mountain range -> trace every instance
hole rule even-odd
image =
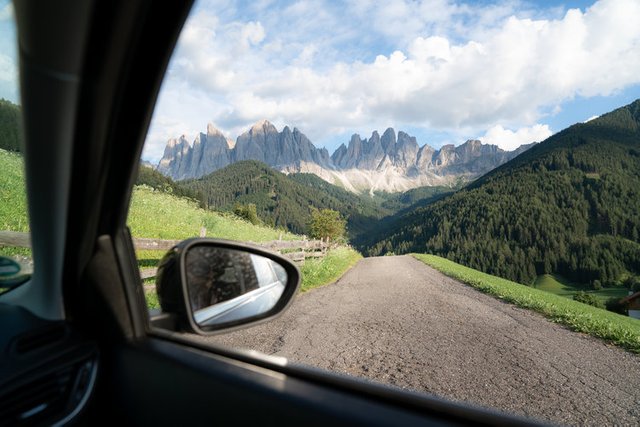
[[[207,132],[199,134],[191,144],[184,135],[179,138],[170,139],[165,147],[164,154],[157,167],[158,171],[175,180],[198,178],[236,162],[247,160],[256,160],[284,173],[312,173],[331,183],[335,184],[355,193],[381,191],[395,192],[423,186],[449,186],[476,178],[515,157],[529,148],[534,144],[524,145],[513,151],[505,151],[494,145],[484,144],[477,140],[469,140],[456,147],[452,143],[437,150],[427,145],[420,146],[415,138],[402,131],[397,132],[389,127],[381,136],[375,130],[369,139],[354,134],[347,145],[341,144],[331,156],[325,148],[317,148],[299,129],[286,126],[279,132],[273,124],[265,120],[255,124],[236,139],[235,143],[227,138],[210,123],[207,127]]]

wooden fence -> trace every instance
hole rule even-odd
[[[320,258],[325,256],[327,251],[332,246],[329,242],[322,240],[300,240],[296,241],[274,240],[274,241],[254,243],[254,244],[279,253],[298,263],[303,263],[305,259],[312,258]],[[0,231],[0,246],[31,248],[30,234],[26,233],[10,231]],[[133,238],[134,248],[141,250],[168,250],[180,242],[180,240],[168,240],[145,238]],[[142,279],[155,277],[156,268],[145,268],[140,270]]]

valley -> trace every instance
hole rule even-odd
[[[551,137],[509,162],[495,169],[449,197],[407,213],[389,227],[380,231],[365,251],[369,255],[416,252],[437,254],[473,268],[529,285],[541,274],[558,274],[589,289],[621,287],[627,278],[638,276],[640,269],[640,100],[589,122],[573,126]]]
[[[181,238],[197,234],[201,225],[221,237],[256,241],[264,229],[269,236],[308,235],[311,212],[324,209],[335,211],[348,222],[346,240],[365,256],[413,253],[432,253],[481,271],[569,298],[585,293],[593,304],[601,307],[626,295],[640,278],[640,112],[640,100],[586,123],[577,124],[526,150],[471,182],[459,175],[456,181],[446,185],[417,187],[404,192],[369,191],[355,192],[333,184],[315,174],[293,171],[281,172],[269,164],[255,160],[234,161],[203,177],[175,180],[146,165],[141,165],[130,215],[130,226],[135,235],[152,234],[161,238]],[[396,156],[415,142],[405,133],[388,129],[380,138],[375,132],[368,141],[356,136],[332,156],[317,150],[299,130],[277,132],[266,120],[233,143],[227,140],[211,126],[200,138],[199,149],[209,152],[211,138],[222,138],[217,146],[240,151],[264,144],[273,144],[272,157],[263,160],[277,162],[279,144],[286,143],[314,159],[335,162],[342,167],[373,167],[379,159],[372,154],[378,149]],[[241,221],[235,214],[246,210],[256,212],[246,234],[238,233],[244,226],[223,226],[224,221]],[[3,219],[7,229],[26,228],[26,214],[7,211]],[[467,161],[458,164],[458,171],[471,165],[493,165],[487,158],[467,156]],[[6,167],[6,186],[20,187],[15,165]],[[196,145],[191,146],[184,141],[174,143],[173,148],[182,145],[183,160],[194,156]],[[490,148],[479,143],[470,142],[463,144],[479,153]],[[7,153],[3,161],[9,164],[19,161],[19,155]],[[12,118],[19,110],[13,108],[5,115]],[[197,209],[199,218],[189,216],[190,209]],[[18,203],[10,207],[25,210],[25,205]],[[453,157],[460,161],[466,148]],[[176,207],[185,202],[193,208]],[[445,167],[454,171],[454,162]],[[450,148],[442,148],[440,156]]]

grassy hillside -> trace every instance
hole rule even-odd
[[[236,205],[255,204],[259,218],[267,224],[276,227],[283,227],[295,233],[308,234],[308,224],[312,208],[322,209],[327,208],[339,211],[348,221],[348,227],[355,234],[364,222],[378,219],[387,213],[373,203],[309,175],[288,176],[272,169],[267,165],[256,161],[244,161],[235,163],[199,179],[183,181],[178,184],[182,187],[198,194],[200,199],[211,209],[226,211],[232,211]]]
[[[142,185],[134,189],[128,221],[133,237],[144,237],[164,239],[182,239],[199,235],[201,226],[207,228],[207,236],[257,242],[279,239],[295,239],[299,237],[291,233],[266,227],[255,226],[232,215],[227,215],[202,209],[196,201],[178,197],[173,194]],[[25,232],[29,230],[22,158],[20,154],[0,149],[0,222],[0,229]]]
[[[584,291],[584,287],[580,284],[573,283],[557,275],[545,274],[537,277],[534,282],[533,286],[537,289],[552,293],[561,296],[572,299],[578,292]],[[587,290],[588,294],[595,296],[604,306],[609,299],[613,297],[620,299],[628,295],[628,290],[623,287],[611,287],[609,288],[603,288],[596,290]]]
[[[541,274],[559,274],[571,281],[596,288],[600,286],[618,286],[628,275],[640,275],[640,100],[587,123],[575,125],[555,135],[452,195],[425,207],[406,214],[376,243],[369,248],[370,254],[420,252],[433,253],[474,268],[522,283],[531,284]]]
[[[227,215],[199,208],[196,201],[178,197],[146,186],[137,186],[134,190],[127,223],[134,237],[144,237],[164,239],[183,239],[199,235],[202,225],[207,229],[207,236],[236,240],[259,242],[279,239],[290,240],[300,238],[294,234],[263,226],[257,226],[231,215]]]
[[[440,257],[432,255],[414,254],[417,259],[449,276],[468,284],[483,292],[510,303],[539,312],[554,322],[563,324],[576,331],[585,333],[614,343],[636,353],[640,353],[640,320],[634,319],[588,305],[560,296],[526,286],[469,268]]]
[[[0,230],[9,230],[25,232],[29,229],[27,217],[27,203],[26,199],[24,175],[22,158],[20,154],[0,149]]]

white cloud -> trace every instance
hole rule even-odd
[[[14,10],[13,3],[10,2],[0,9],[0,21],[10,20],[14,20]]]
[[[506,138],[502,145],[531,136],[535,139],[551,131],[540,124],[546,111],[576,97],[608,96],[640,81],[640,26],[632,17],[640,16],[640,3],[636,0],[600,0],[584,12],[577,9],[543,19],[541,11],[521,10],[519,1],[504,1],[482,7],[442,0],[372,2],[363,0],[344,5],[317,0],[278,9],[267,3],[254,6],[260,11],[243,19],[230,19],[232,7],[222,8],[219,17],[211,10],[200,10],[188,20],[158,106],[161,116],[190,114],[189,122],[201,121],[198,129],[205,129],[206,121],[213,121],[231,136],[259,119],[298,126],[314,141],[324,140],[347,129],[379,128],[381,123],[449,131],[468,129],[476,134],[495,135]],[[171,108],[172,96],[184,90],[203,103],[196,108]],[[161,131],[154,119],[154,130]]]
[[[6,55],[0,53],[0,81],[5,82],[11,83],[17,85],[17,67],[13,59]]]
[[[258,22],[250,22],[245,25],[241,27],[240,35],[240,39],[243,44],[248,47],[250,45],[256,45],[263,41],[265,37],[265,32],[263,26]]]
[[[521,145],[533,142],[541,142],[552,135],[550,128],[546,125],[537,124],[533,126],[521,128],[514,132],[499,125],[494,126],[488,130],[484,136],[479,138],[483,143],[496,145],[504,150],[511,151],[517,148]]]

